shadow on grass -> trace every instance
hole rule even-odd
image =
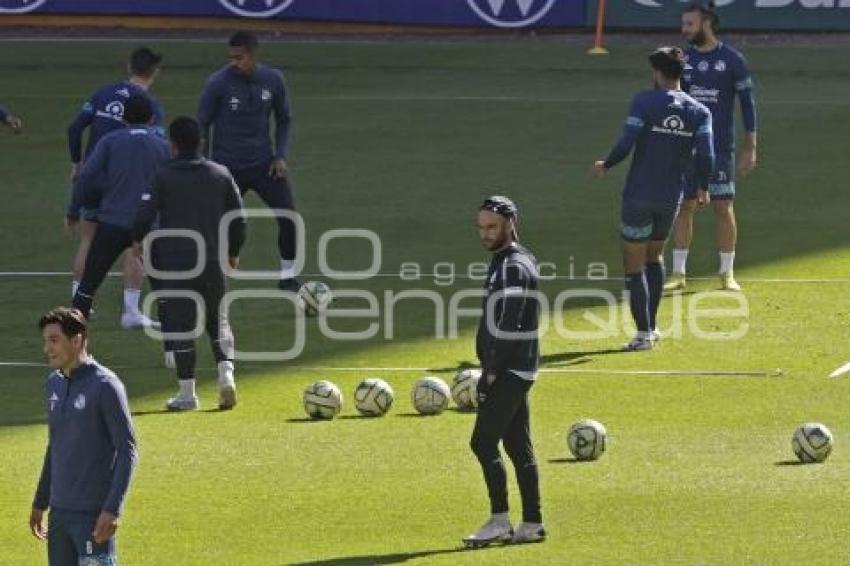
[[[291,566],[344,566],[398,564],[411,560],[444,554],[449,554],[471,550],[461,547],[455,547],[457,548],[429,550],[406,553],[398,553],[378,555],[367,555],[344,557],[340,557],[311,561],[306,561],[294,563],[285,563]],[[474,551],[479,552],[485,549]]]
[[[548,463],[555,464],[585,464],[594,462],[594,460],[579,460],[575,458],[571,457],[567,457],[565,458],[553,458],[548,460]]]
[[[801,461],[796,459],[788,459],[790,460],[785,460],[774,463],[774,465],[779,467],[786,466],[800,466],[807,465],[807,463]]]

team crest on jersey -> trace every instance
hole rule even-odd
[[[59,398],[55,391],[54,391],[51,395],[48,400],[50,404],[48,409],[52,412],[55,408],[57,402],[58,404]]]
[[[726,69],[726,64],[724,60],[719,60],[715,63],[714,67],[715,71],[720,72],[724,72]]]
[[[74,407],[78,410],[82,410],[85,408],[86,404],[86,399],[85,395],[81,393],[74,400]]]
[[[117,89],[116,93],[121,96],[126,98],[130,98],[130,93],[128,89],[126,88],[122,88],[118,90]]]
[[[697,68],[700,72],[704,72],[708,71],[710,65],[709,65],[708,61],[703,60],[698,64]]]
[[[292,4],[294,0],[219,0],[220,4],[229,11],[235,14],[246,17],[265,18],[273,16],[285,10]]]
[[[106,105],[105,109],[109,116],[113,117],[117,119],[122,119],[124,112],[124,104],[118,101],[113,101]]]
[[[234,96],[232,97],[231,97],[228,103],[230,106],[232,111],[237,111],[240,104],[240,99]]]
[[[261,98],[263,101],[267,101],[271,99],[272,95],[269,89],[263,88],[261,92]]]

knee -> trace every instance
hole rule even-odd
[[[486,435],[477,433],[474,433],[470,441],[470,448],[475,455],[481,460],[492,459],[494,453],[498,454],[498,440],[490,438]]]

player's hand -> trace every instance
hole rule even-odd
[[[80,163],[72,163],[71,170],[69,175],[69,179],[72,184],[76,182],[80,172],[82,164]]]
[[[239,258],[238,256],[236,257],[230,257],[228,258],[228,262],[232,270],[237,270],[239,266]]]
[[[119,523],[118,517],[106,511],[102,511],[98,517],[92,532],[93,539],[96,544],[103,544],[109,540],[115,533],[118,527]]]
[[[141,261],[143,254],[143,246],[141,242],[134,241],[132,244],[132,250],[131,248],[132,255]]]
[[[757,163],[757,152],[755,147],[749,147],[742,150],[739,157],[738,168],[740,173],[744,176],[746,176],[753,172]]]
[[[22,129],[22,122],[20,118],[16,116],[12,115],[8,115],[6,118],[6,123],[13,131],[16,134],[20,133]]]
[[[709,192],[705,189],[698,189],[697,192],[696,204],[698,209],[701,209],[707,206],[710,202],[710,196]]]
[[[269,170],[269,176],[274,179],[281,179],[285,177],[287,173],[287,164],[285,160],[281,157],[277,157],[272,160]]]
[[[77,219],[73,219],[65,216],[64,221],[64,228],[65,232],[69,235],[73,235],[76,231],[79,223]]]
[[[47,535],[47,528],[44,521],[44,510],[33,507],[29,519],[29,526],[33,536],[40,540],[45,540]]]
[[[607,172],[607,168],[605,166],[605,160],[601,161],[597,161],[594,163],[593,170],[595,176],[600,178],[604,176]]]

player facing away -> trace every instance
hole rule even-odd
[[[203,243],[205,259],[198,257],[198,244],[187,238],[155,238],[151,252],[153,267],[162,272],[188,272],[201,263],[201,272],[193,277],[163,277],[161,287],[167,291],[193,292],[199,295],[214,358],[217,363],[220,410],[232,409],[236,404],[232,333],[220,311],[225,289],[225,278],[220,261],[220,254],[225,254],[231,268],[238,268],[240,249],[245,239],[245,221],[239,189],[230,173],[225,167],[201,157],[201,133],[199,125],[193,118],[179,117],[170,124],[169,131],[173,159],[158,172],[150,190],[141,195],[141,204],[134,223],[133,235],[135,255],[142,256],[142,242],[158,218],[159,229],[191,231],[199,234]],[[172,340],[179,385],[179,393],[167,401],[166,408],[175,411],[195,410],[200,406],[195,387],[196,353],[194,339]],[[166,333],[190,334],[195,330],[198,306],[192,298],[167,296],[163,311],[163,328]],[[220,241],[219,227],[226,228],[226,241]]]
[[[476,348],[483,372],[478,387],[478,409],[470,445],[482,468],[491,506],[491,517],[479,530],[462,540],[467,547],[478,548],[497,542],[529,543],[544,541],[546,536],[541,514],[538,469],[531,438],[528,394],[537,376],[539,361],[538,329],[539,303],[537,299],[538,275],[536,260],[529,250],[519,244],[517,231],[518,209],[508,197],[494,196],[485,200],[479,209],[477,221],[481,242],[493,255],[487,275],[482,317],[477,331]],[[522,501],[522,521],[514,531],[509,515],[506,471],[499,448],[500,441],[513,464]]]
[[[715,216],[716,243],[719,251],[719,272],[722,288],[731,291],[741,291],[733,273],[737,233],[737,228],[733,205],[735,194],[735,134],[734,115],[735,97],[739,98],[744,130],[743,143],[738,168],[742,174],[747,175],[755,168],[757,143],[756,116],[752,79],[742,54],[717,39],[719,19],[712,5],[692,4],[686,8],[682,16],[682,34],[690,45],[686,52],[686,65],[682,81],[683,90],[707,107],[712,112],[716,166],[708,185]],[[665,288],[669,290],[683,289],[685,285],[686,262],[693,232],[693,218],[695,207],[695,185],[691,182],[674,226],[673,249],[673,273]]]
[[[17,134],[22,131],[22,122],[20,118],[8,111],[6,107],[0,104],[0,123],[5,125],[12,129],[13,133]]]
[[[132,52],[128,64],[129,79],[103,86],[88,98],[68,128],[68,146],[72,164],[71,171],[71,184],[75,183],[85,161],[91,156],[100,140],[108,133],[124,127],[122,119],[126,103],[131,96],[147,94],[159,72],[162,56],[145,47],[140,47]],[[144,276],[142,268],[129,254],[125,254],[123,265],[124,283],[122,326],[126,328],[136,328],[148,324],[139,309],[140,292]],[[80,217],[78,228],[79,236],[79,245],[73,261],[72,297],[75,293],[81,279],[87,255],[97,227],[98,209],[84,209],[78,213]],[[151,101],[154,118],[151,126],[157,134],[162,135],[163,112],[158,102],[151,97]],[[83,136],[88,129],[88,139],[83,153]]]
[[[230,64],[218,70],[209,77],[200,97],[198,116],[206,146],[203,153],[214,161],[225,165],[233,175],[243,195],[252,188],[270,209],[295,212],[294,195],[288,179],[287,158],[291,127],[290,104],[282,71],[257,62],[259,43],[255,34],[245,31],[233,33],[229,40]],[[278,247],[280,258],[280,279],[278,285],[282,290],[297,291],[299,286],[294,269],[295,264],[297,237],[295,223],[287,218],[278,217]],[[271,142],[269,121],[273,115],[275,124],[275,144]]]
[[[657,328],[656,318],[664,286],[663,249],[681,202],[688,168],[694,168],[697,184],[696,203],[703,207],[711,200],[706,186],[714,166],[711,114],[706,107],[681,91],[680,81],[684,68],[684,54],[679,48],[661,47],[649,56],[655,88],[638,94],[633,98],[622,136],[605,160],[595,162],[594,169],[599,177],[634,152],[623,195],[621,218],[621,232],[626,288],[628,292],[631,312],[637,329],[634,339],[623,347],[628,351],[649,350],[661,336]]]
[[[86,257],[81,280],[73,299],[73,306],[79,309],[88,319],[95,293],[105,278],[116,259],[132,244],[131,231],[142,194],[148,190],[159,167],[169,160],[170,152],[168,143],[147,127],[152,119],[152,111],[149,98],[144,95],[133,95],[125,102],[123,116],[125,127],[111,132],[102,138],[82,169],[75,184],[71,202],[66,213],[66,224],[72,227],[79,221],[81,208],[98,210],[98,225]],[[145,317],[144,324],[154,324]]]
[[[115,536],[124,502],[138,458],[136,438],[124,386],[116,374],[87,355],[87,322],[79,310],[60,307],[42,316],[38,324],[42,334],[48,365],[53,370],[47,378],[45,401],[48,420],[48,444],[29,519],[30,530],[36,538],[47,541],[49,566],[116,565]],[[49,526],[45,524],[44,513],[49,508]]]

